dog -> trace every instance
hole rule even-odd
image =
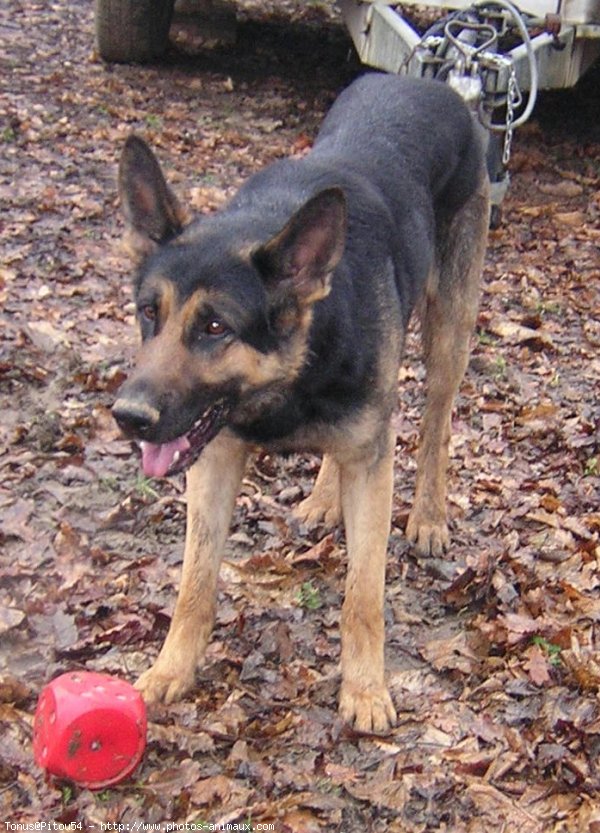
[[[386,732],[397,717],[384,677],[384,591],[386,552],[391,520],[395,436],[390,423],[398,399],[398,373],[406,329],[413,310],[420,315],[427,379],[414,503],[405,532],[420,554],[439,556],[448,546],[445,485],[452,404],[468,362],[470,338],[476,319],[489,216],[488,180],[480,128],[460,98],[442,82],[370,73],[353,82],[334,103],[308,155],[278,161],[250,177],[224,209],[191,222],[167,184],[152,150],[135,134],[126,141],[119,166],[120,199],[137,268],[134,290],[142,343],[134,371],[120,390],[112,412],[125,435],[140,441],[144,474],[156,477],[187,472],[187,527],[181,585],[168,634],[156,662],[136,683],[147,702],[173,702],[193,689],[197,667],[202,663],[215,616],[217,577],[236,497],[248,456],[257,447],[283,453],[305,451],[324,454],[312,494],[299,505],[298,513],[307,523],[344,521],[349,564],[341,620],[341,668],[340,715],[360,732]]]

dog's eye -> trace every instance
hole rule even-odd
[[[157,312],[156,307],[150,304],[148,304],[141,307],[140,312],[142,318],[147,321],[152,322],[156,320],[157,316]]]
[[[226,324],[219,320],[215,318],[208,321],[204,328],[204,334],[210,336],[217,337],[222,336],[226,334],[230,331]]]

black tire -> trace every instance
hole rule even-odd
[[[102,59],[110,62],[127,63],[142,63],[153,59],[161,55],[167,47],[169,30],[173,11],[174,0],[95,0],[95,28],[97,49]]]

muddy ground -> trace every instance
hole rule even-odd
[[[416,329],[400,376],[396,484],[387,584],[387,650],[389,681],[399,714],[398,726],[388,737],[358,737],[337,719],[339,619],[345,555],[342,531],[305,530],[292,518],[293,505],[310,490],[318,459],[258,457],[247,471],[222,572],[216,629],[195,695],[180,704],[151,710],[147,754],[132,780],[99,794],[44,777],[32,760],[32,715],[43,684],[70,669],[103,670],[133,681],[157,653],[172,611],[182,552],[184,497],[182,480],[154,482],[141,477],[136,455],[116,430],[108,410],[136,349],[129,264],[121,249],[115,178],[119,150],[130,131],[141,132],[155,147],[177,192],[198,212],[216,209],[252,171],[276,158],[305,151],[334,95],[360,70],[334,10],[321,3],[238,3],[237,42],[201,43],[190,21],[178,22],[176,46],[153,67],[105,66],[94,53],[92,2],[6,0],[0,8],[0,228],[2,233],[0,363],[2,422],[0,429],[0,822],[125,823],[272,824],[278,833],[332,831],[581,833],[600,830],[600,658],[600,474],[599,73],[593,73],[573,92],[542,96],[533,120],[516,136],[502,226],[491,234],[484,292],[471,363],[455,412],[450,494],[453,546],[446,560],[419,561],[402,536],[412,496],[423,382]]]

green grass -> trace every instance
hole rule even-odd
[[[550,665],[557,666],[561,665],[562,661],[560,655],[562,648],[555,644],[550,642],[543,637],[537,635],[532,638],[532,643],[539,646],[546,654]]]
[[[308,581],[303,583],[300,588],[297,595],[297,600],[300,607],[307,610],[318,610],[322,605],[319,590],[313,586],[312,582]]]
[[[135,490],[144,498],[149,498],[158,499],[160,494],[153,488],[151,479],[141,474],[137,474],[134,485]]]
[[[600,461],[598,457],[590,457],[586,462],[584,468],[584,476],[596,476],[600,474]]]

